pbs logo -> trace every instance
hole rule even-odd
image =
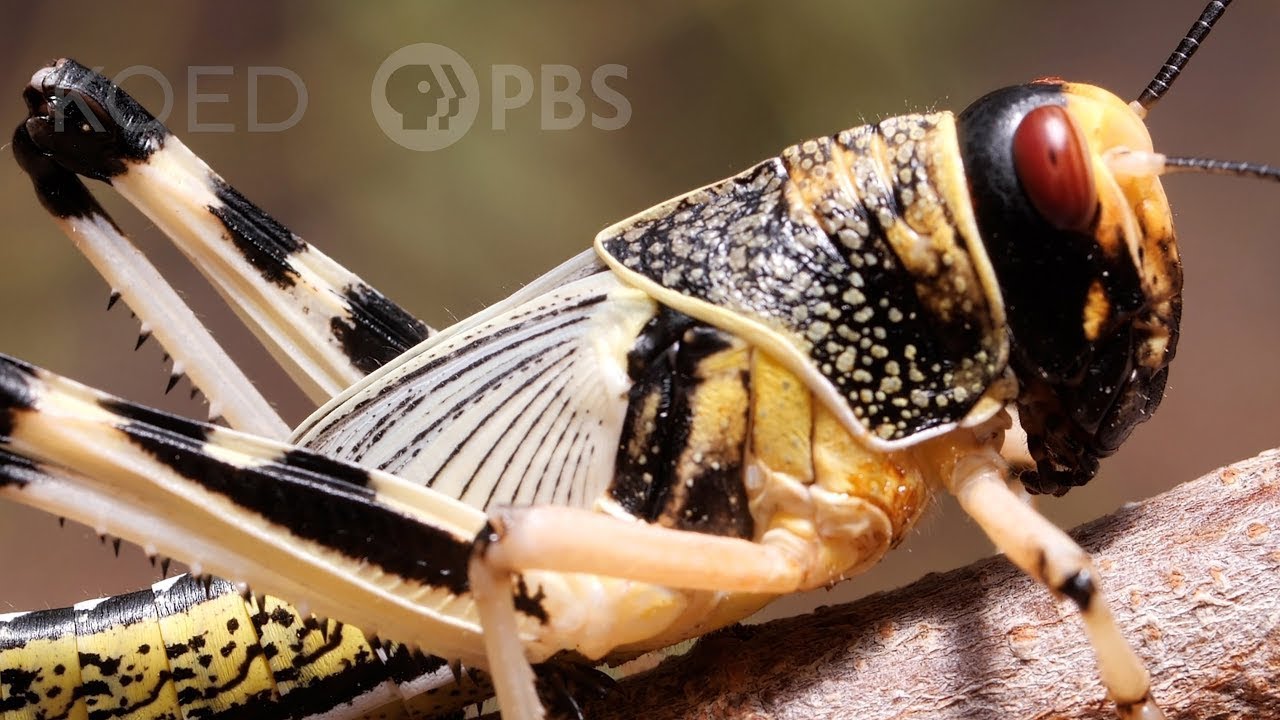
[[[418,43],[401,48],[389,56],[377,70],[372,84],[371,103],[376,121],[386,135],[400,146],[419,151],[433,151],[449,146],[462,137],[474,123],[479,107],[480,92],[477,77],[463,57],[448,47],[432,43]]]

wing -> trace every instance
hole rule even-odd
[[[588,507],[604,492],[613,476],[616,454],[631,385],[626,358],[641,330],[657,311],[657,304],[644,293],[627,287],[586,253],[500,305],[440,333],[322,408],[298,430],[297,442],[329,456],[340,457],[420,483],[481,509],[498,504],[550,503]]]

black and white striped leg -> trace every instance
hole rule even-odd
[[[130,96],[101,75],[66,58],[36,72],[24,94],[30,116],[17,130],[32,152],[69,172],[109,183],[160,227],[201,271],[300,386],[318,403],[330,398],[428,336],[429,328],[343,267],[309,245],[230,186]],[[58,217],[68,217],[67,207],[50,208]]]
[[[37,197],[69,238],[112,288],[112,301],[122,299],[141,322],[141,339],[153,334],[173,360],[170,384],[185,374],[207,399],[210,420],[225,420],[232,428],[274,439],[286,439],[290,429],[163,276],[117,226],[76,175],[43,154],[30,137],[24,124],[14,133],[12,147],[16,160],[32,181]]]
[[[474,665],[483,660],[471,628],[432,611],[433,603],[447,603],[466,593],[466,568],[473,538],[485,522],[479,511],[387,474],[361,468],[285,444],[189,420],[128,403],[18,361],[0,355],[0,450],[6,471],[0,473],[0,496],[69,518],[212,573],[300,603],[316,611]]]
[[[1056,596],[1069,599],[1078,607],[1085,630],[1094,649],[1101,680],[1123,720],[1161,720],[1165,717],[1152,697],[1149,673],[1121,632],[1099,587],[1098,574],[1088,554],[1065,533],[1042,516],[1007,485],[1008,467],[994,451],[974,451],[955,462],[950,488],[964,509],[979,525],[1000,551],[1025,572],[1051,590]]]

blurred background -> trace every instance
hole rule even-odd
[[[113,74],[136,65],[169,81],[174,108],[166,123],[248,197],[436,327],[445,325],[501,298],[589,244],[598,229],[674,195],[737,172],[797,141],[889,115],[963,106],[991,89],[1048,74],[1087,81],[1135,98],[1202,9],[1202,0],[1019,2],[1012,0],[775,3],[769,2],[432,3],[226,2],[165,7],[146,2],[10,2],[0,12],[0,82],[10,123],[24,119],[20,93],[34,69],[64,54]],[[1091,485],[1040,505],[1059,524],[1072,526],[1279,443],[1280,267],[1280,187],[1235,179],[1183,176],[1167,180],[1187,272],[1183,337],[1164,406]],[[104,312],[108,289],[47,219],[15,164],[0,157],[0,350],[132,399],[203,418],[184,385],[167,397],[161,352],[153,342],[133,353],[136,326],[123,306]],[[1280,4],[1238,2],[1150,122],[1157,150],[1280,163],[1280,56],[1275,50]],[[60,605],[139,587],[157,576],[135,549],[115,561],[88,531],[12,505],[0,504],[0,612]],[[462,56],[479,77],[480,112],[466,136],[439,152],[413,152],[389,140],[375,121],[370,102],[373,74],[396,49],[421,41],[443,44]],[[787,612],[846,600],[990,554],[990,545],[948,499],[941,499],[906,546],[866,577],[786,603]],[[103,187],[105,204],[176,283],[292,423],[306,416],[307,405],[196,274],[146,221]],[[536,79],[549,63],[579,70],[588,120],[569,130],[542,130],[539,87],[528,105],[505,114],[505,129],[493,129],[490,67],[521,65]],[[250,132],[248,75],[252,67],[284,67],[303,82],[307,101],[297,122],[280,132]],[[615,109],[591,92],[590,73],[602,64],[622,65],[627,75],[607,81],[631,106],[626,126],[609,132],[591,126],[590,113],[612,116]],[[295,89],[283,79],[266,77],[257,88],[258,119],[268,123],[287,119],[299,105]],[[166,103],[161,85],[137,73],[123,85],[154,111]],[[193,88],[187,70],[204,65],[227,69],[200,77]],[[187,105],[196,94],[226,94],[226,102]],[[213,122],[231,126],[228,132],[197,128]]]

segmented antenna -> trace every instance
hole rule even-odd
[[[1165,172],[1174,172],[1181,171],[1223,175],[1243,176],[1280,182],[1280,167],[1265,164],[1216,160],[1204,158],[1186,157],[1173,157],[1165,156],[1164,161]]]
[[[1232,0],[1213,0],[1206,7],[1201,15],[1140,96],[1136,102],[1144,109],[1149,109],[1169,90],[1173,83],[1207,36],[1215,23],[1219,20]]]

